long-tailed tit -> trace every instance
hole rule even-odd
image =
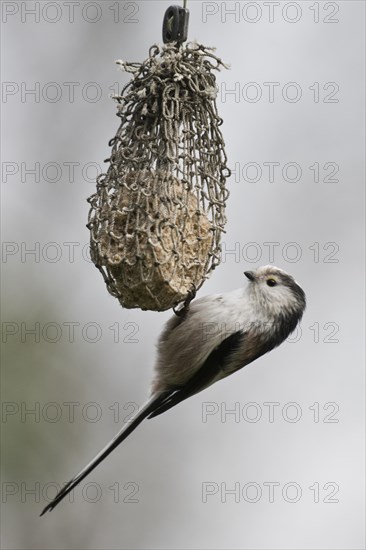
[[[250,280],[247,286],[227,293],[211,295],[193,301],[181,316],[174,316],[167,323],[158,342],[158,352],[151,398],[144,406],[101,452],[70,481],[45,508],[41,515],[51,510],[82,480],[102,461],[146,418],[151,418],[164,412],[182,401],[206,388],[215,382],[232,374],[282,343],[296,327],[302,317],[306,304],[305,293],[289,274],[273,266],[263,266],[254,271],[246,271],[245,275]]]

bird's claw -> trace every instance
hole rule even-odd
[[[188,312],[191,301],[195,298],[196,294],[196,288],[194,285],[191,290],[188,293],[186,298],[183,303],[183,306],[179,309],[177,310],[174,306],[173,310],[176,315],[181,318],[184,318]]]

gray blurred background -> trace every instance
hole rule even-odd
[[[65,501],[43,518],[37,516],[61,484],[75,474],[116,432],[148,394],[158,334],[170,314],[123,310],[108,293],[100,275],[88,259],[87,197],[95,191],[95,177],[109,153],[108,142],[119,126],[110,94],[118,91],[128,78],[114,66],[114,60],[142,61],[153,43],[161,42],[161,24],[168,1],[2,2],[2,200],[3,239],[2,258],[3,361],[2,382],[2,547],[8,549],[209,549],[364,549],[363,453],[364,449],[364,245],[363,241],[364,119],[364,2],[187,2],[191,13],[189,38],[217,48],[217,54],[232,67],[218,74],[218,101],[231,169],[227,232],[223,244],[223,262],[199,293],[227,291],[244,284],[243,269],[272,263],[292,273],[308,294],[308,307],[300,330],[281,347],[234,375],[141,427],[75,490],[74,502]]]

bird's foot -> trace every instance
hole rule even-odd
[[[196,287],[193,285],[192,289],[189,291],[187,296],[183,303],[183,306],[179,309],[173,308],[174,313],[178,316],[178,317],[183,318],[187,315],[191,301],[195,298],[196,294]]]

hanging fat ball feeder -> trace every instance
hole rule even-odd
[[[228,192],[225,187],[225,181],[229,174],[221,129],[222,119],[218,116],[216,104],[216,79],[213,71],[225,66],[210,48],[194,43],[182,45],[187,36],[188,10],[173,5],[166,12],[163,25],[163,39],[166,45],[150,47],[148,58],[141,63],[117,62],[122,69],[132,74],[132,78],[116,99],[121,123],[116,135],[110,142],[112,149],[108,171],[97,178],[97,191],[88,200],[91,206],[88,223],[90,231],[91,257],[103,276],[109,291],[125,308],[164,311],[190,298],[220,262],[220,238],[226,221],[224,210]]]

